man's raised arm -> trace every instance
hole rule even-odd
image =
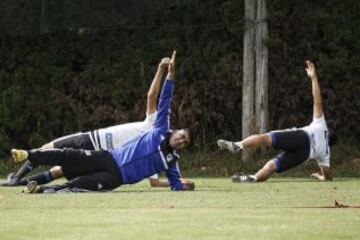
[[[313,104],[313,114],[314,118],[320,118],[323,114],[323,110],[322,99],[319,85],[318,81],[314,64],[310,61],[309,60],[305,62],[306,66],[305,71],[306,69],[307,74],[310,79],[312,83]]]
[[[158,112],[155,123],[154,122],[154,127],[163,129],[164,130],[169,130],[169,120],[170,108],[173,90],[174,85],[175,65],[175,59],[176,51],[174,51],[172,55],[172,57],[168,65],[168,72],[166,81],[164,82],[160,96],[159,103]]]
[[[163,58],[160,63],[159,62],[158,68],[150,87],[148,92],[147,99],[147,108],[146,113],[149,114],[154,113],[157,109],[157,100],[159,93],[162,79],[163,75],[167,68],[170,61],[170,58]]]

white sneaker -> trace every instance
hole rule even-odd
[[[232,176],[232,182],[236,183],[243,182],[247,182],[249,183],[256,182],[256,178],[254,176],[248,175],[244,175],[242,174],[238,175],[236,174]]]
[[[228,151],[235,153],[233,152],[237,152],[241,150],[242,149],[233,142],[220,139],[217,142],[218,147],[221,149],[225,149],[230,150]]]

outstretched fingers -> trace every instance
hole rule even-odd
[[[176,50],[174,50],[172,54],[171,61],[173,63],[175,63],[176,54]]]

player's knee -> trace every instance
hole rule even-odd
[[[52,168],[51,167],[50,172],[51,174],[54,179],[57,179],[63,177],[64,175],[62,171],[62,168],[60,166],[56,166]]]
[[[276,171],[277,170],[275,162],[273,160],[269,160],[264,166],[263,169],[269,173],[272,173]]]

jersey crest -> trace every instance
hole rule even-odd
[[[113,141],[113,137],[112,133],[106,133],[105,135],[107,150],[114,150]]]

